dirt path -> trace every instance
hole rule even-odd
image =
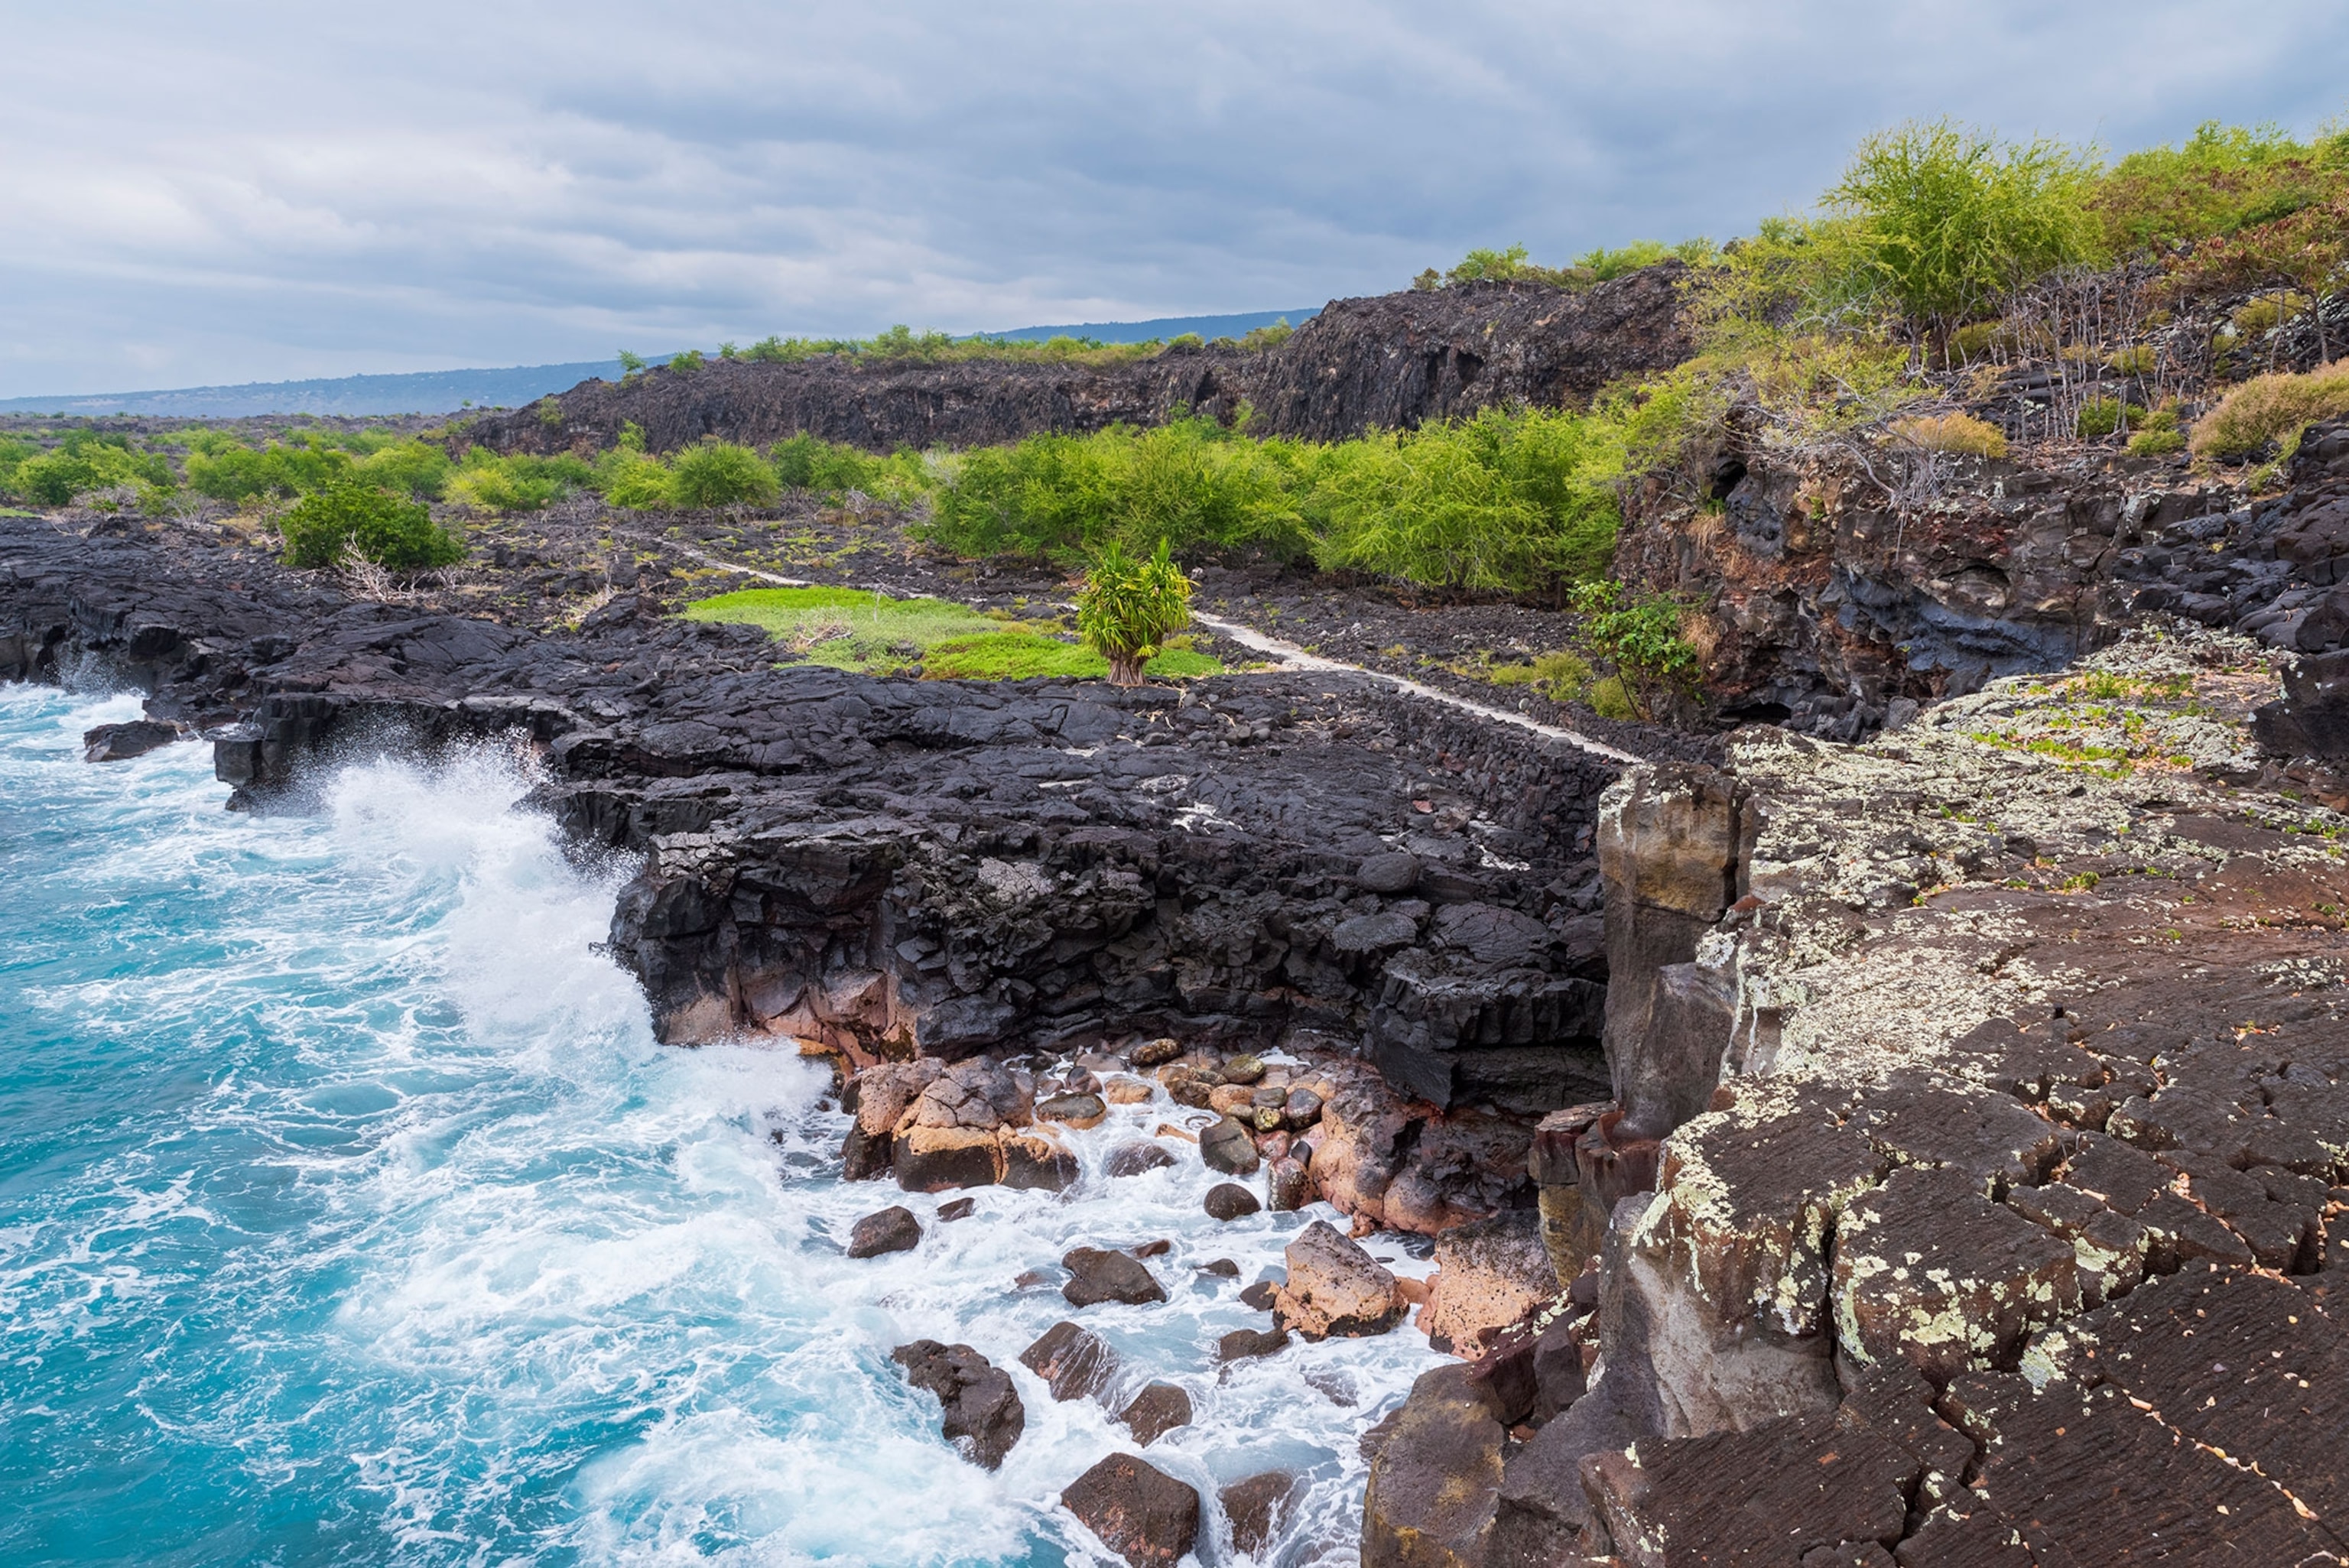
[[[1436,702],[1489,721],[1506,723],[1626,765],[1636,764],[1642,758],[1568,727],[1538,722],[1528,716],[1487,705],[1402,676],[1318,655],[1235,621],[1194,611],[1192,619],[1222,636],[1292,669],[1351,674],[1378,680],[1413,696]],[[818,584],[721,558],[681,541],[615,529],[614,535],[687,556],[703,565],[736,573],[781,586],[813,586]],[[939,597],[955,597],[947,591]]]

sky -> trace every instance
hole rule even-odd
[[[0,1],[7,64],[0,127],[0,397],[575,359],[782,335],[865,335],[895,323],[956,331],[1291,307],[1392,289],[1475,246],[1523,242],[1546,263],[1640,238],[1727,237],[1814,201],[1861,135],[1907,119],[1944,116],[2126,150],[2184,137],[2202,119],[2274,120],[2302,132],[2349,111],[2349,7],[2332,0],[2233,4],[2045,0],[1633,0],[1387,5],[1375,0],[779,4],[404,0],[397,5]]]

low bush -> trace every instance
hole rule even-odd
[[[636,449],[618,446],[600,455],[595,467],[592,485],[609,505],[628,510],[659,510],[672,505],[669,469],[664,463]]]
[[[2254,458],[2313,421],[2349,416],[2349,359],[2337,360],[2306,374],[2278,374],[2257,377],[2234,388],[2195,425],[2188,445],[2197,457],[2227,460],[2245,460]]]
[[[1077,599],[1077,630],[1083,643],[1108,661],[1110,681],[1118,686],[1140,685],[1143,665],[1159,654],[1162,643],[1189,624],[1190,582],[1173,562],[1166,543],[1162,540],[1153,557],[1136,560],[1113,541],[1095,562]]]
[[[1651,721],[1660,718],[1668,699],[1694,688],[1702,667],[1697,647],[1680,634],[1682,606],[1668,597],[1640,593],[1610,580],[1582,584],[1572,591],[1571,603],[1582,618],[1575,636],[1583,652],[1610,667],[1619,698],[1630,708],[1630,716]]]
[[[1897,438],[1922,450],[1996,459],[2008,456],[2008,439],[1999,427],[1960,411],[1941,415],[1915,417],[1896,421],[1892,428]]]
[[[678,452],[671,463],[669,486],[673,505],[693,508],[772,504],[781,490],[775,471],[750,448],[720,441],[709,441]]]
[[[871,493],[877,484],[883,460],[851,445],[830,442],[803,432],[771,446],[769,456],[777,478],[783,488],[839,496],[852,490]]]
[[[1851,236],[1863,271],[1909,321],[1944,341],[1951,331],[1982,315],[2012,290],[2061,265],[2095,259],[2102,252],[2102,232],[2087,208],[2096,168],[2090,155],[2046,139],[2014,143],[1945,119],[1909,124],[1866,139],[1825,201],[1832,212],[1852,221]]]
[[[2163,456],[2184,450],[2188,440],[2184,433],[2173,428],[2156,429],[2141,429],[2131,435],[2126,449],[2132,456],[2144,457]]]
[[[475,447],[445,484],[447,500],[490,512],[540,510],[595,483],[596,471],[581,459],[567,454],[547,457],[521,454],[500,456]]]
[[[2101,439],[2110,437],[2121,428],[2127,415],[2127,405],[2118,397],[2095,397],[2084,399],[2075,415],[2075,435],[2084,439]]]
[[[395,570],[420,570],[451,565],[464,558],[462,543],[432,519],[422,503],[402,500],[370,486],[353,482],[332,485],[301,498],[282,521],[287,564],[302,567],[332,567],[352,552],[376,564]]]
[[[142,504],[160,500],[177,486],[168,462],[159,455],[132,451],[128,437],[102,437],[83,429],[69,432],[55,449],[18,458],[7,478],[8,488],[23,500],[43,506],[67,506],[84,495],[126,488],[139,491]]]
[[[1471,419],[1350,441],[1324,450],[1306,504],[1321,535],[1316,556],[1325,568],[1371,573],[1447,588],[1538,592],[1606,570],[1621,519],[1612,483],[1622,470],[1622,433],[1603,418],[1572,413],[1486,409]]]

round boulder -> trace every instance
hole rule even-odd
[[[1156,1381],[1144,1388],[1119,1417],[1138,1444],[1146,1447],[1165,1432],[1191,1423],[1194,1410],[1187,1393],[1178,1386]]]
[[[1163,1146],[1154,1141],[1136,1140],[1118,1146],[1110,1151],[1104,1162],[1105,1172],[1112,1178],[1121,1178],[1140,1175],[1149,1171],[1171,1166],[1175,1163],[1174,1156]]]
[[[1137,1305],[1166,1301],[1163,1287],[1142,1263],[1125,1253],[1081,1246],[1065,1254],[1061,1262],[1072,1276],[1062,1287],[1062,1295],[1073,1305],[1081,1307],[1105,1302]]]
[[[1259,1212],[1262,1206],[1256,1195],[1247,1188],[1235,1183],[1226,1182],[1212,1188],[1206,1196],[1204,1205],[1206,1212],[1218,1221],[1228,1222]]]
[[[859,1219],[853,1227],[846,1250],[849,1257],[861,1259],[915,1248],[921,1239],[922,1231],[916,1217],[904,1206],[892,1206]]]

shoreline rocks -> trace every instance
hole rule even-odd
[[[935,1395],[942,1407],[944,1434],[969,1460],[995,1470],[1025,1430],[1025,1410],[1009,1377],[968,1345],[947,1346],[926,1338],[895,1348],[890,1357],[904,1368],[909,1385]]]

